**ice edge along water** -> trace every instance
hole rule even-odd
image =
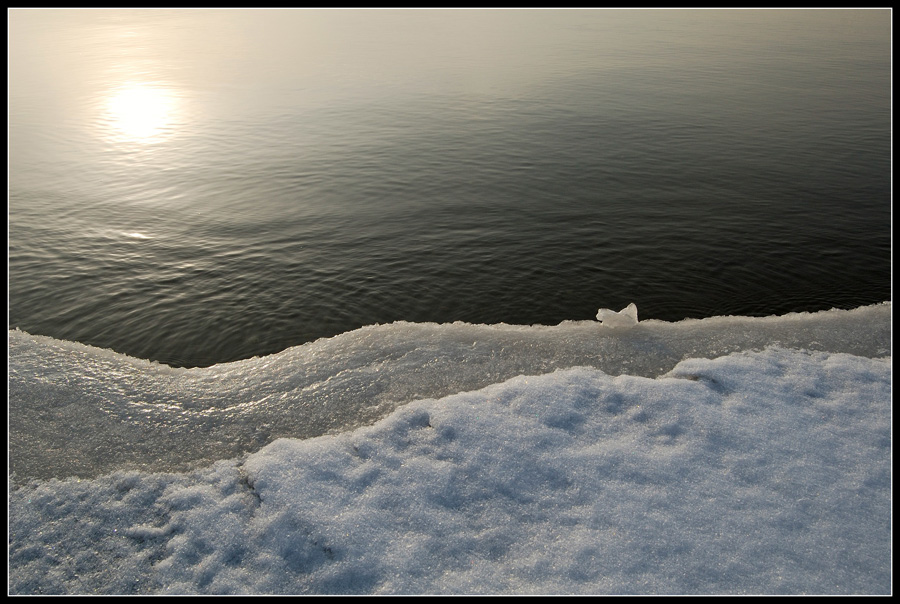
[[[263,357],[197,369],[178,369],[83,345],[10,330],[9,383],[10,470],[16,479],[76,476],[86,478],[117,470],[180,471],[254,451],[278,437],[306,438],[353,429],[370,424],[411,401],[476,390],[521,375],[536,375],[578,366],[594,367],[610,375],[661,376],[685,358],[710,358],[771,345],[874,357],[890,355],[890,302],[856,309],[794,314],[766,318],[720,317],[671,323],[649,320],[638,323],[634,304],[618,312],[600,309],[601,326],[592,321],[565,322],[552,326],[393,323],[367,327]]]
[[[572,367],[538,375],[520,374],[473,391],[404,403],[370,426],[305,440],[280,438],[255,452],[183,473],[118,471],[89,480],[30,480],[10,490],[10,593],[890,593],[890,304],[858,309],[763,319],[729,318],[615,329],[617,345],[603,351],[664,357],[675,366],[657,377],[609,373],[593,367]],[[63,382],[95,402],[118,394],[122,406],[136,404],[134,373],[152,373],[150,384],[187,375],[199,380],[171,404],[219,388],[238,395],[229,378],[254,379],[247,388],[265,392],[267,380],[299,362],[307,372],[316,370],[307,353],[333,353],[338,361],[309,385],[281,392],[296,397],[308,389],[327,395],[329,381],[343,374],[341,392],[387,370],[416,372],[437,349],[467,349],[444,374],[472,360],[473,336],[489,339],[509,354],[512,343],[545,359],[570,348],[590,327],[593,341],[603,341],[603,329],[574,322],[554,327],[381,325],[269,357],[216,368],[178,371],[86,347],[11,332],[11,382],[43,406],[46,417],[80,401],[47,402],[66,390],[50,388],[55,360],[68,359],[90,372]],[[676,358],[718,332],[709,346],[726,349],[722,356]],[[740,343],[755,348],[752,332],[780,345],[753,351],[727,351]],[[195,406],[215,421],[216,397]],[[104,378],[120,388],[92,390]],[[823,350],[840,345],[868,355]],[[784,348],[785,343],[802,341],[806,350]],[[651,362],[639,367],[651,373],[662,369]],[[26,379],[28,362],[41,371]],[[480,373],[492,365],[481,358]]]

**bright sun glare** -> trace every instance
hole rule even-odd
[[[175,103],[175,97],[165,88],[148,84],[130,84],[116,89],[108,100],[107,106],[112,126],[127,138],[144,142],[150,142],[159,138],[166,130],[172,120]]]

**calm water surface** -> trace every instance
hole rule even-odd
[[[9,326],[177,365],[203,366],[272,352],[368,324],[407,321],[545,324],[593,318],[598,307],[637,303],[641,317],[670,320],[726,314],[759,315],[854,306],[890,300],[890,11],[461,11],[11,10],[9,22]]]

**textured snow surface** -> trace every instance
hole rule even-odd
[[[520,375],[472,391],[402,403],[373,424],[311,438],[280,438],[252,452],[179,473],[123,470],[87,478],[17,478],[10,487],[9,593],[126,593],[597,594],[887,594],[891,592],[891,359],[775,347],[711,358],[686,358],[658,377],[608,373],[595,367],[574,367],[534,376]],[[83,348],[93,364],[104,358],[113,371],[127,362]],[[14,343],[28,349],[30,336],[10,333]]]

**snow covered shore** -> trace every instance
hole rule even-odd
[[[262,358],[203,369],[178,370],[71,343],[10,331],[10,593],[580,594],[887,594],[891,592],[891,414],[890,303],[860,309],[765,318],[725,317],[675,323],[643,321],[624,332],[603,332],[596,322],[571,322],[552,327],[393,324],[366,328]]]

